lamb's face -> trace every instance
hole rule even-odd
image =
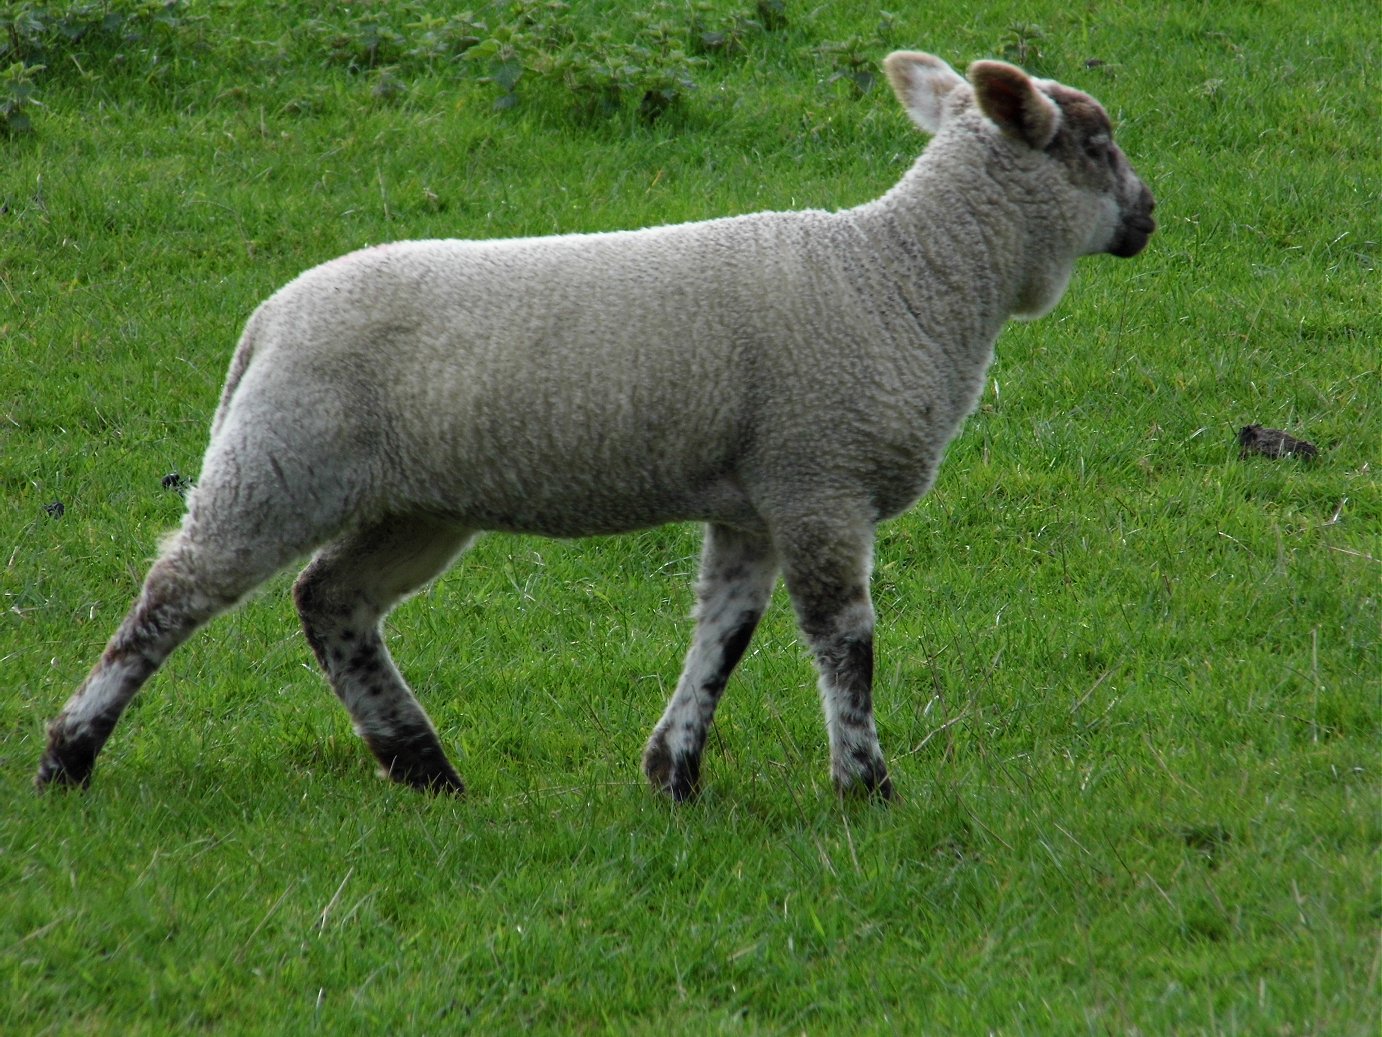
[[[1110,118],[1100,104],[1087,94],[1053,81],[1034,79],[1018,67],[999,61],[975,61],[963,78],[938,57],[918,52],[903,51],[890,54],[883,65],[896,94],[919,129],[945,139],[960,156],[980,154],[976,161],[988,165],[994,183],[1022,202],[1022,208],[1035,212],[1034,232],[1049,235],[1042,243],[1052,266],[1040,289],[1025,294],[1024,311],[1041,312],[1058,298],[1068,275],[1068,262],[1080,255],[1104,252],[1127,258],[1142,251],[1154,230],[1154,198],[1113,140]],[[950,175],[963,176],[963,157]]]
[[[1127,259],[1141,252],[1157,227],[1151,214],[1156,202],[1114,140],[1110,119],[1100,104],[1087,94],[1051,81],[1040,81],[1040,89],[1060,108],[1061,116],[1056,133],[1045,150],[1063,169],[1070,186],[1092,198],[1098,213],[1091,230],[1089,253],[1104,252]]]

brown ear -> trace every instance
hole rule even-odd
[[[1038,150],[1044,149],[1055,136],[1061,121],[1061,110],[1033,81],[1023,70],[1007,63],[995,61],[977,61],[969,67],[967,75],[974,89],[977,102],[982,112],[1008,136],[1021,141]]]

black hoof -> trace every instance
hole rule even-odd
[[[70,766],[50,753],[45,753],[36,772],[34,782],[36,789],[41,792],[50,787],[87,789],[90,785],[92,768],[88,765],[84,771]]]
[[[859,798],[880,802],[892,802],[895,798],[895,791],[886,767],[880,760],[870,762],[864,771],[850,775],[847,779],[842,779],[837,776],[835,780],[836,789],[841,798]]]
[[[643,757],[643,771],[653,788],[678,803],[693,801],[699,795],[699,779],[700,757],[683,754],[673,755],[663,741],[656,739],[648,744]]]
[[[40,791],[52,786],[86,788],[90,785],[98,743],[93,738],[72,738],[51,727],[48,736],[48,743],[35,776],[35,787]]]
[[[449,795],[459,797],[464,795],[465,789],[464,783],[453,767],[444,758],[439,761],[431,762],[426,766],[418,766],[417,761],[405,769],[396,765],[388,769],[386,773],[391,780],[433,795]]]
[[[393,781],[432,794],[463,795],[465,789],[463,781],[450,763],[435,736],[429,729],[410,736],[393,739],[386,743],[366,737],[366,741],[380,763],[384,775]]]
[[[448,768],[447,772],[430,774],[420,780],[409,780],[409,784],[416,788],[433,795],[448,795],[459,798],[465,795],[465,787],[463,781],[455,771]]]

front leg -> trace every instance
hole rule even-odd
[[[801,629],[812,652],[819,675],[819,688],[829,741],[832,779],[841,795],[857,793],[889,800],[894,793],[877,735],[872,703],[874,614],[869,593],[873,532],[872,523],[851,524],[838,517],[785,524],[775,536],[787,585]]]
[[[642,769],[653,786],[679,802],[693,797],[698,790],[701,756],[707,731],[728,678],[745,651],[768,602],[776,576],[776,560],[767,538],[716,525],[709,525],[706,531],[697,590],[696,629],[677,687],[645,750]]]

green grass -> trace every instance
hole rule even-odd
[[[787,5],[788,24],[696,69],[697,89],[658,122],[576,112],[552,83],[520,82],[520,104],[504,111],[473,69],[405,57],[390,72],[403,91],[378,97],[381,72],[340,66],[298,3],[189,3],[179,27],[47,63],[30,134],[0,140],[0,798],[0,1033],[360,1032],[1376,1034],[1379,1024],[1382,416],[1377,36],[1371,4],[927,4],[881,33],[869,4]],[[887,810],[835,801],[812,674],[780,596],[727,696],[709,746],[701,802],[673,810],[642,787],[637,755],[675,677],[686,638],[698,533],[681,527],[575,544],[494,536],[391,620],[394,648],[471,786],[465,802],[431,800],[382,783],[312,664],[286,596],[288,574],[187,645],[134,703],[84,795],[32,795],[43,727],[100,652],[181,502],[159,482],[172,469],[193,476],[237,329],[260,298],[305,267],[370,241],[608,229],[774,207],[850,205],[882,192],[922,145],[881,85],[857,96],[829,43],[927,48],[960,65],[1011,46],[1039,26],[1034,68],[1104,99],[1125,149],[1158,195],[1162,230],[1136,261],[1087,260],[1055,314],[1005,332],[989,389],[927,500],[881,533],[876,562],[879,724],[902,800]],[[1289,429],[1321,445],[1317,462],[1239,460],[1233,436],[1248,421]],[[626,5],[579,4],[578,39]],[[348,31],[362,9],[321,3],[312,17]]]

